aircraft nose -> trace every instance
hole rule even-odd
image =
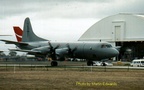
[[[113,49],[113,51],[111,53],[112,56],[116,56],[119,55],[119,51],[117,49]]]

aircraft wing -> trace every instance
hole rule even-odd
[[[1,36],[13,36],[11,35],[0,35]]]
[[[44,46],[44,47],[35,48],[30,50],[18,49],[8,49],[11,51],[16,51],[23,52],[27,52],[27,54],[36,55],[47,55],[45,54],[50,53],[50,50],[48,46]]]
[[[11,51],[15,51],[24,52],[33,53],[33,54],[37,53],[41,53],[41,51],[39,51],[27,50],[15,49],[8,49]]]
[[[6,44],[10,44],[23,45],[28,45],[28,43],[20,42],[13,41],[7,40],[0,40],[1,41],[5,42]]]

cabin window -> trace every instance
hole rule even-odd
[[[109,48],[113,47],[109,44],[105,44],[101,45],[101,48]]]

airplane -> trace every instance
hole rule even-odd
[[[13,27],[13,31],[14,30],[17,41],[17,42],[21,42],[22,40],[22,36],[23,32],[21,28],[19,27]]]
[[[119,53],[117,49],[113,47],[112,46],[110,43],[104,42],[90,42],[88,41],[84,42],[80,41],[72,42],[53,42],[49,40],[47,40],[37,36],[33,31],[29,18],[26,18],[24,22],[24,26],[22,34],[20,34],[22,33],[18,34],[17,30],[18,31],[22,32],[21,31],[19,27],[16,28],[14,27],[16,35],[18,35],[21,37],[21,35],[22,35],[22,39],[17,39],[18,41],[19,42],[6,40],[0,40],[3,41],[7,44],[14,44],[21,49],[14,49],[14,51],[17,51],[26,52],[29,54],[34,55],[37,57],[43,57],[43,58],[47,57],[47,56],[52,58],[51,66],[56,66],[58,65],[57,60],[65,60],[65,58],[73,58],[86,59],[87,61],[87,65],[89,66],[93,65],[93,60],[98,60],[110,58],[117,56]],[[20,37],[15,36],[18,38]]]
[[[11,35],[0,35],[1,36],[13,36]],[[5,51],[0,51],[0,53],[4,52]]]

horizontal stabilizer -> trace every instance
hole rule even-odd
[[[0,40],[1,41],[6,42],[4,43],[9,44],[22,45],[28,45],[28,43],[20,42],[13,41],[7,40]]]

